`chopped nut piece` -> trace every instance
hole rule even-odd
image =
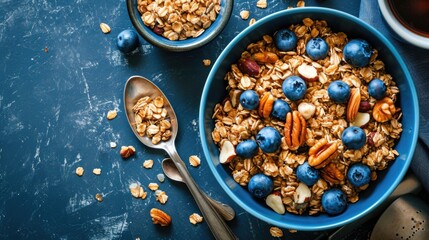
[[[240,16],[243,20],[247,20],[249,18],[250,14],[251,13],[247,10],[243,10],[240,12]]]
[[[189,157],[189,161],[190,165],[194,167],[198,167],[199,166],[201,161],[199,157],[195,155],[193,155]]]
[[[160,183],[161,181],[161,183],[165,181],[165,175],[163,173],[159,173],[158,175],[157,173],[157,178]]]
[[[203,217],[196,213],[194,213],[190,215],[189,218],[190,223],[194,224],[194,225],[198,223],[201,223],[203,221]]]
[[[107,119],[110,120],[114,119],[114,117],[115,119],[117,115],[117,111],[115,110],[111,110],[109,111],[108,111],[107,115]]]
[[[84,170],[83,167],[77,167],[76,170],[76,175],[81,176],[84,174]]]
[[[133,197],[138,198],[145,199],[147,195],[147,192],[144,191],[143,187],[136,183],[131,183],[129,187],[131,193]]]
[[[155,162],[151,159],[147,160],[145,160],[143,164],[143,167],[147,169],[149,169],[153,167],[154,163]]]
[[[111,29],[110,30],[110,26],[105,23],[100,23],[100,28],[102,32],[106,34],[109,33],[110,33]]]
[[[283,237],[283,232],[280,228],[276,227],[271,227],[270,229],[270,233],[272,237]]]
[[[110,142],[110,147],[112,148],[116,148],[117,146],[118,145],[114,142]]]
[[[121,157],[125,159],[126,159],[132,156],[135,152],[135,148],[132,146],[122,146],[120,152]]]
[[[305,7],[305,1],[302,0],[300,1],[297,2],[297,7]]]
[[[256,19],[255,18],[251,18],[249,22],[249,26],[253,25],[256,21]]]
[[[150,211],[150,215],[154,224],[158,224],[162,226],[166,226],[170,225],[170,224],[172,220],[170,216],[168,214],[161,210],[156,208],[152,208]]]
[[[103,197],[102,194],[98,193],[95,195],[95,198],[97,201],[102,202],[103,201]]]
[[[101,169],[99,168],[94,168],[93,170],[93,174],[98,175],[102,174],[101,173]]]
[[[210,66],[211,62],[211,60],[209,59],[203,59],[203,65],[207,67]]]
[[[159,186],[157,183],[149,183],[148,188],[153,191],[154,191],[158,190]]]

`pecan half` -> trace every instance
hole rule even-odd
[[[260,101],[258,111],[259,115],[265,118],[267,118],[270,116],[273,106],[275,100],[276,100],[274,96],[270,95],[272,94],[268,92],[265,92]]]
[[[154,224],[158,224],[162,226],[168,226],[171,222],[171,218],[168,214],[161,210],[156,208],[152,208],[150,211],[150,215]]]
[[[303,116],[297,111],[292,111],[294,112],[289,112],[286,117],[286,121],[284,129],[284,134],[286,143],[290,150],[295,150],[297,149],[306,142],[306,122]]]
[[[278,56],[275,53],[271,52],[259,52],[252,55],[252,56],[255,61],[259,63],[274,63],[278,60]]]
[[[344,174],[337,168],[335,164],[331,162],[328,165],[321,169],[320,173],[322,178],[328,182],[332,184],[340,184],[345,178]]]
[[[332,159],[337,158],[338,154],[337,150],[338,146],[337,142],[329,142],[324,138],[320,140],[313,146],[309,149],[309,156],[308,161],[309,165],[314,167],[317,169],[325,167],[326,165],[330,163]]]
[[[361,96],[360,89],[358,88],[355,88],[351,89],[351,92],[347,107],[346,117],[349,122],[353,122],[357,115],[361,101]]]
[[[373,115],[374,119],[378,122],[385,122],[391,119],[396,112],[396,108],[392,99],[386,97],[382,99],[378,101],[377,101],[373,108]]]

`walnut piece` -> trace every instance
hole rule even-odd
[[[390,120],[396,112],[396,108],[392,99],[386,97],[382,99],[378,101],[377,101],[373,108],[373,118],[378,122],[385,122]]]

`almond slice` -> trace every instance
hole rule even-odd
[[[222,146],[220,153],[219,160],[221,164],[225,164],[230,162],[236,155],[235,149],[233,144],[229,141],[225,141]]]
[[[310,65],[308,65],[304,63],[305,64],[301,64],[297,69],[299,75],[305,80],[309,82],[314,82],[318,80],[319,79],[317,69],[314,67]]]

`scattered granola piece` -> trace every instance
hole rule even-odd
[[[305,1],[301,0],[303,1],[298,1],[297,3],[297,7],[305,7]]]
[[[95,195],[95,198],[97,201],[102,202],[103,201],[103,197],[102,194],[98,193]]]
[[[107,115],[107,119],[110,120],[114,119],[114,117],[115,119],[117,115],[117,111],[115,110],[111,110],[109,111],[108,111]]]
[[[190,223],[194,224],[195,226],[197,223],[201,223],[203,221],[203,217],[201,216],[197,213],[194,213],[190,215],[189,218]]]
[[[145,160],[143,164],[143,167],[147,169],[149,169],[153,167],[154,163],[155,162],[151,159],[147,159],[149,160]]]
[[[263,9],[267,8],[267,1],[265,0],[259,0],[258,2],[257,0],[256,6],[259,8]]]
[[[270,229],[270,233],[272,237],[283,237],[283,232],[280,228],[276,227],[271,227]]]
[[[247,10],[243,10],[240,12],[240,16],[243,20],[247,20],[249,18],[250,14],[251,13]]]
[[[130,191],[133,197],[138,198],[145,199],[147,195],[147,192],[144,191],[143,187],[136,183],[133,183],[129,185],[129,187]]]
[[[165,181],[165,175],[163,173],[159,173],[158,175],[157,173],[157,179],[160,181],[158,182],[162,182],[161,183]]]
[[[101,173],[101,169],[99,168],[94,168],[93,170],[93,174],[98,175],[102,174]]]
[[[298,230],[292,229],[287,230],[291,233],[295,233],[299,231],[296,231]]]
[[[165,195],[167,194],[163,191],[161,190],[157,190],[155,191],[156,201],[158,201],[162,204],[165,204],[166,203],[168,199],[168,195]]]
[[[122,146],[120,152],[120,156],[125,159],[129,158],[130,157],[135,154],[135,148],[132,146]]]
[[[116,148],[117,146],[118,145],[114,142],[110,142],[110,147],[112,148]]]
[[[203,65],[207,67],[210,66],[211,62],[211,60],[209,59],[204,59],[203,61]]]
[[[153,191],[155,191],[159,189],[159,185],[156,183],[149,183],[148,186],[149,189]]]
[[[190,165],[194,167],[198,167],[199,166],[201,161],[199,157],[195,155],[193,155],[189,157],[189,161]]]
[[[110,33],[111,29],[109,25],[105,23],[100,23],[100,28],[102,32],[106,34]]]
[[[84,174],[84,170],[83,167],[77,167],[76,170],[76,175],[81,176]]]
[[[255,18],[251,18],[249,22],[249,26],[253,25],[256,21],[256,19]]]

